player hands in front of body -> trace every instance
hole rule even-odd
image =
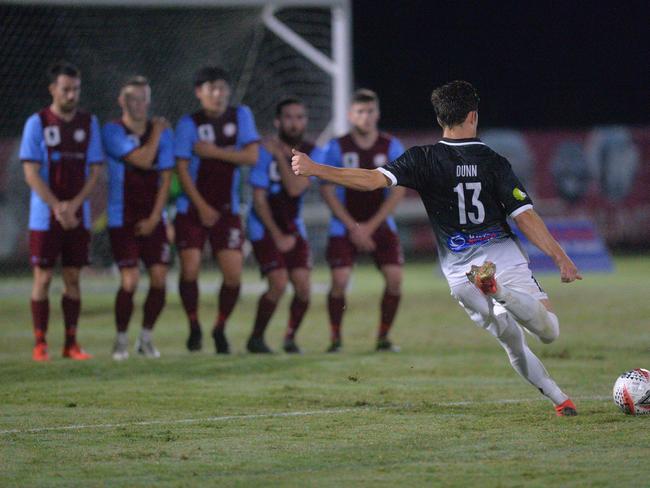
[[[280,300],[290,280],[294,290],[294,295],[289,308],[289,318],[283,344],[284,351],[288,353],[300,353],[295,337],[309,305],[311,256],[304,223],[301,216],[303,195],[308,190],[310,183],[308,179],[295,176],[291,170],[291,148],[297,148],[317,158],[318,148],[304,138],[308,120],[307,110],[303,102],[295,98],[287,98],[277,103],[274,124],[278,132],[277,137],[265,139],[257,165],[251,170],[249,182],[253,188],[253,205],[248,215],[247,232],[262,274],[268,280],[268,289],[259,299],[252,333],[246,346],[250,353],[268,353],[272,351],[264,342],[264,333]]]
[[[33,285],[31,295],[31,309],[35,341],[32,357],[37,361],[49,360],[46,336],[49,320],[49,288],[53,275],[53,268],[60,255],[64,288],[61,303],[65,328],[63,357],[75,360],[85,360],[92,357],[79,346],[76,335],[81,306],[80,269],[88,264],[90,233],[90,207],[87,199],[97,182],[104,158],[98,121],[95,116],[78,109],[81,86],[80,72],[74,65],[64,62],[54,64],[48,71],[51,105],[32,115],[26,122],[20,148],[20,158],[23,163],[25,179],[31,190],[29,221],[30,260],[33,268]]]
[[[391,213],[405,193],[403,188],[379,188],[371,192],[361,192],[351,188],[336,187],[326,182],[320,188],[322,196],[332,212],[327,249],[327,260],[331,270],[331,286],[327,302],[331,336],[331,342],[328,352],[338,352],[342,346],[342,321],[346,303],[345,295],[355,261],[359,253],[370,253],[384,279],[385,286],[380,305],[380,313],[376,347],[377,351],[399,351],[389,340],[389,333],[396,315],[401,296],[403,255],[396,225]],[[378,96],[372,90],[360,89],[354,93],[348,113],[348,119],[352,127],[350,133],[330,141],[325,151],[324,163],[340,168],[363,168],[373,170],[396,158],[404,152],[403,145],[395,138],[378,130],[380,113]]]
[[[257,162],[259,154],[259,140],[253,116],[249,108],[243,105],[230,106],[230,76],[221,68],[210,66],[197,70],[194,79],[194,90],[201,107],[199,111],[183,116],[178,123],[175,136],[175,152],[178,174],[183,192],[177,199],[177,212],[175,220],[176,245],[179,250],[181,268],[179,288],[182,303],[188,318],[190,333],[186,345],[191,352],[202,348],[202,333],[198,313],[199,294],[198,283],[202,252],[207,239],[223,276],[218,301],[218,310],[212,333],[217,353],[228,354],[230,349],[225,333],[226,323],[234,308],[239,296],[243,261],[242,247],[243,243],[242,226],[239,214],[240,194],[240,166],[252,166]]]
[[[127,80],[121,88],[118,101],[123,113],[120,119],[104,125],[102,133],[104,145],[108,158],[109,177],[108,228],[113,256],[120,272],[120,287],[116,295],[114,312],[117,333],[112,354],[114,360],[124,360],[128,358],[128,328],[134,307],[133,298],[140,278],[139,263],[143,262],[149,274],[149,289],[143,307],[142,327],[135,348],[138,353],[149,358],[158,358],[160,354],[152,340],[153,328],[165,304],[166,279],[170,258],[169,242],[167,238],[163,213],[165,204],[168,197],[174,163],[173,146],[173,135],[168,123],[164,118],[156,117],[149,119],[148,115],[151,102],[151,90],[148,80],[140,75]]]
[[[575,405],[550,376],[539,359],[528,347],[523,328],[546,344],[559,337],[559,320],[552,310],[548,297],[533,276],[528,266],[528,260],[509,227],[507,217],[512,218],[526,237],[553,260],[559,268],[562,282],[569,283],[582,278],[576,266],[549,232],[507,160],[493,151],[477,137],[478,111],[479,98],[473,86],[465,81],[455,81],[435,89],[432,94],[432,101],[439,125],[443,128],[443,138],[436,144],[411,148],[394,161],[377,170],[333,168],[315,163],[305,154],[295,150],[292,165],[295,174],[316,177],[359,190],[368,191],[395,185],[407,186],[419,192],[436,235],[441,268],[447,279],[452,293],[473,321],[493,336],[506,351],[512,368],[554,403],[557,416],[572,416],[577,414]]]

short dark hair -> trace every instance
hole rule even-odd
[[[477,91],[469,82],[457,80],[448,83],[433,90],[431,97],[431,101],[435,111],[439,123],[444,127],[452,127],[461,124],[466,118],[469,112],[478,110],[479,98]]]
[[[74,65],[68,62],[64,61],[60,61],[53,64],[48,68],[47,73],[48,78],[50,83],[55,83],[60,75],[63,75],[76,78],[80,78],[81,74],[80,70]]]
[[[224,69],[220,67],[216,66],[206,66],[201,68],[195,73],[194,78],[194,86],[198,87],[202,85],[206,82],[211,82],[219,80],[223,80],[225,82],[229,85],[231,85],[231,79],[229,73]]]
[[[374,102],[379,104],[379,98],[376,92],[372,90],[363,88],[357,90],[353,93],[351,102],[352,104],[357,103],[367,103]]]
[[[275,117],[278,118],[282,115],[283,108],[290,105],[298,105],[305,106],[304,102],[300,99],[296,97],[285,97],[281,101],[277,103],[275,110]]]

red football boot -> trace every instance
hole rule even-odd
[[[575,404],[568,398],[566,401],[559,405],[555,406],[557,416],[576,416],[577,412]]]
[[[87,353],[80,347],[78,343],[73,343],[72,345],[64,347],[63,352],[63,357],[68,358],[74,360],[81,361],[91,359],[94,357],[91,354]]]
[[[47,344],[44,342],[40,342],[34,346],[32,354],[32,360],[42,362],[50,360]]]
[[[470,270],[466,275],[469,281],[476,285],[485,295],[494,295],[497,291],[497,285],[495,277],[496,269],[496,265],[490,261],[486,261],[483,265],[479,266],[473,265]]]

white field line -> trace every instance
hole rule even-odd
[[[171,425],[236,421],[271,418],[302,417],[325,415],[334,415],[373,410],[377,411],[413,408],[413,405],[389,405],[376,407],[368,406],[302,411],[220,416],[196,418],[156,420],[116,423],[94,424],[78,424],[37,428],[0,430],[0,435],[41,433],[42,432],[93,429],[113,429],[127,427],[134,427],[160,425]],[[482,404],[495,405],[529,403],[537,400],[528,399],[503,399],[499,400],[475,401],[441,402],[428,404],[427,406],[448,407],[477,405]],[[589,397],[577,397],[576,401],[600,401],[610,399],[610,396],[593,396]]]

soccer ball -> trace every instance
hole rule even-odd
[[[613,395],[614,401],[621,409],[625,414],[636,415],[650,414],[650,371],[644,369],[638,368],[627,372],[619,376],[613,388]]]

